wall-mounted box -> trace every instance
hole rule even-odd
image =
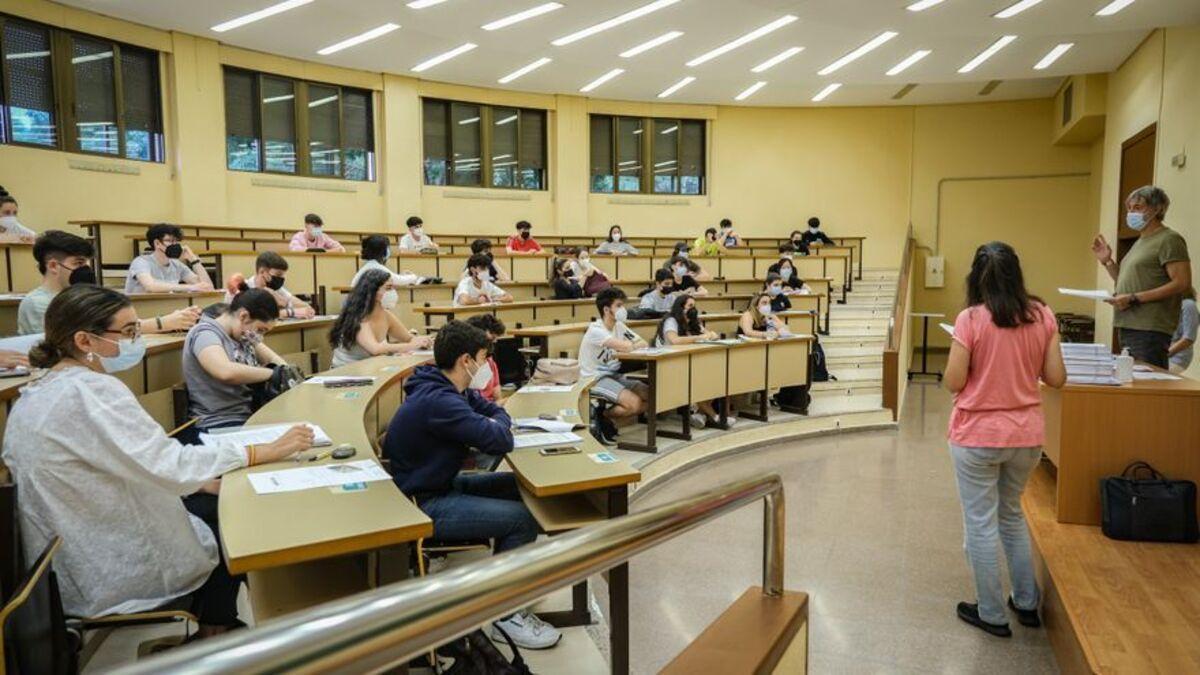
[[[1053,141],[1055,145],[1086,145],[1102,137],[1104,132],[1107,102],[1107,74],[1089,74],[1068,77],[1060,87],[1055,97]]]

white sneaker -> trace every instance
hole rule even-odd
[[[706,420],[705,416],[699,413],[693,413],[690,415],[691,421],[691,428],[696,429],[703,429],[706,425]]]
[[[561,633],[555,628],[527,610],[521,610],[510,617],[494,622],[489,631],[491,639],[504,645],[505,641],[498,628],[502,629],[519,648],[537,650],[548,649],[556,645],[561,640]]]

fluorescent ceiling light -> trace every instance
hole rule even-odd
[[[337,52],[363,43],[382,36],[399,29],[401,26],[394,23],[387,23],[360,34],[346,39],[334,44],[318,50],[318,55],[329,55]]]
[[[667,161],[654,163],[654,167],[657,168],[669,166],[677,163],[677,160],[669,160]]]
[[[742,101],[753,95],[768,83],[764,81],[758,81],[743,91],[735,97],[735,101]]]
[[[641,128],[639,128],[635,130],[634,129],[633,134],[636,135],[642,134],[644,130]]]
[[[1114,0],[1096,12],[1096,16],[1110,16],[1119,12],[1134,2],[1136,0]]]
[[[493,31],[563,8],[563,4],[556,2],[549,2],[534,7],[491,22],[482,26],[482,30]]]
[[[696,77],[689,76],[682,79],[669,87],[658,95],[658,98],[667,98],[690,84],[696,80]]]
[[[589,92],[612,79],[624,73],[624,69],[617,68],[609,71],[603,75],[581,88],[580,92],[585,93]]]
[[[842,83],[832,83],[823,89],[811,99],[814,102],[821,102],[841,87]]]
[[[995,14],[994,17],[1004,19],[1014,16],[1042,2],[1042,0],[1019,0],[1019,1]]]
[[[677,125],[674,125],[660,132],[660,135],[667,135],[675,132],[679,129]]]
[[[474,117],[468,118],[458,121],[458,125],[468,125],[478,123],[480,119],[479,115]]]
[[[99,53],[75,57],[72,58],[72,64],[79,64],[113,58],[113,51],[108,51]]]
[[[286,95],[283,95],[265,98],[261,100],[264,104],[268,104],[291,100],[295,99],[294,98],[294,94],[290,94]]]
[[[1034,67],[1035,70],[1042,70],[1047,68],[1073,47],[1075,43],[1063,43],[1057,45],[1040,60]]]
[[[451,50],[436,56],[421,63],[411,69],[414,72],[422,72],[442,63],[475,49],[478,45],[471,43],[466,43]]]
[[[323,98],[308,103],[308,107],[311,108],[317,107],[335,102],[339,99],[337,95],[327,97]]]
[[[564,46],[641,17],[679,2],[681,0],[657,0],[643,6],[571,34],[552,41],[554,46]]]
[[[774,21],[704,54],[688,62],[688,66],[695,67],[755,40],[756,40],[798,20],[795,15],[786,15]]]
[[[907,11],[919,12],[942,3],[945,0],[918,0],[918,1],[906,7]]]
[[[41,58],[50,56],[50,51],[36,51],[34,52],[24,52],[7,54],[5,59],[10,60],[33,58]]]
[[[893,31],[885,31],[866,43],[827,66],[823,69],[819,71],[819,75],[828,75],[838,70],[848,64],[858,59],[894,38],[899,34]]]
[[[774,56],[752,68],[751,71],[755,73],[761,73],[788,59],[804,50],[804,47],[792,47]]]
[[[684,33],[680,31],[671,31],[655,38],[622,52],[620,56],[624,58],[630,58],[661,45],[681,37]]]
[[[414,0],[407,3],[407,7],[414,9],[421,9],[440,4],[447,0]]]
[[[519,115],[514,114],[497,121],[495,123],[496,126],[500,126],[508,124],[513,122],[518,119]],[[496,159],[501,159],[504,157],[497,157]]]
[[[894,76],[903,72],[930,54],[932,50],[918,50],[897,64],[885,73],[889,76]]]
[[[507,84],[551,62],[552,59],[543,57],[497,80],[501,84]]]
[[[216,32],[225,32],[256,21],[308,4],[314,0],[288,0],[214,26],[210,29]]]
[[[965,65],[957,71],[963,74],[971,72],[1006,46],[1013,41],[1017,39],[1017,36],[1011,35],[1005,35],[991,45]]]

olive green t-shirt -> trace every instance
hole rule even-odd
[[[1170,262],[1189,261],[1186,241],[1177,231],[1164,228],[1153,234],[1139,238],[1121,261],[1115,291],[1118,295],[1152,290],[1171,282],[1165,266]],[[1179,321],[1181,306],[1181,296],[1177,295],[1168,299],[1146,303],[1120,311],[1115,312],[1114,323],[1116,327],[1160,332],[1172,335]]]

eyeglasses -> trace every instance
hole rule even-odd
[[[117,335],[123,338],[136,340],[142,336],[142,332],[139,324],[133,324],[121,330],[106,330],[101,332],[104,334],[110,334]]]

